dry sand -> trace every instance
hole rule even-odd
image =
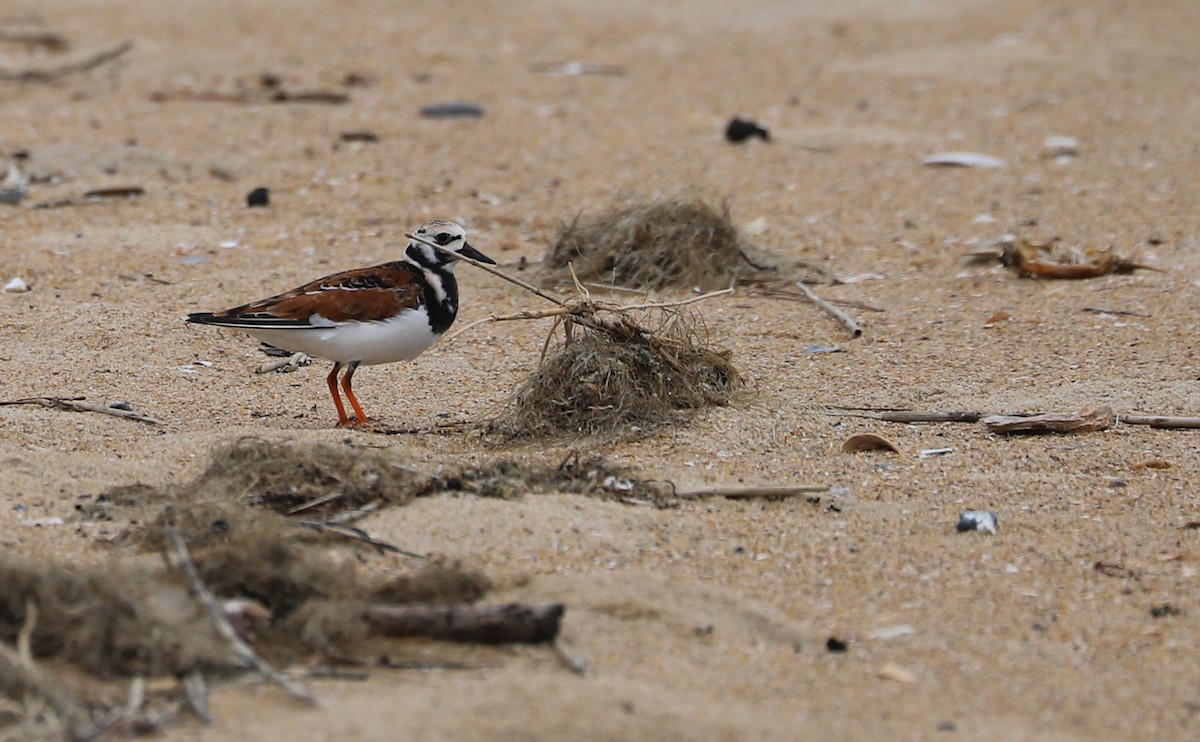
[[[1126,426],[1082,436],[989,438],[975,425],[895,425],[827,414],[828,404],[931,410],[1066,411],[1101,402],[1121,413],[1197,414],[1197,335],[1200,7],[1194,2],[893,1],[606,2],[76,2],[12,0],[0,18],[67,34],[73,59],[131,38],[135,49],[111,64],[49,84],[0,82],[0,150],[66,163],[73,181],[32,187],[26,206],[0,206],[0,280],[21,276],[33,290],[0,296],[0,398],[82,394],[95,401],[127,401],[165,426],[30,407],[0,407],[0,540],[15,552],[83,563],[108,559],[100,526],[72,522],[76,498],[119,483],[176,481],[198,473],[213,445],[244,435],[402,447],[416,461],[485,461],[499,452],[460,430],[399,437],[334,429],[320,363],[289,376],[251,374],[262,358],[247,337],[184,327],[181,316],[262,297],[331,271],[395,257],[404,232],[435,216],[462,221],[476,246],[503,263],[538,259],[559,224],[606,208],[618,195],[693,193],[731,201],[736,222],[759,225],[762,246],[862,281],[818,290],[887,310],[857,312],[866,334],[856,341],[811,306],[742,292],[701,305],[708,325],[753,381],[735,403],[633,444],[582,446],[681,485],[817,482],[839,489],[819,502],[704,500],[666,511],[558,494],[507,501],[435,496],[364,522],[371,533],[412,550],[461,558],[497,577],[500,597],[566,602],[565,640],[594,664],[594,677],[574,677],[543,647],[483,651],[430,646],[429,657],[480,657],[496,667],[472,672],[378,672],[366,682],[320,681],[321,710],[299,710],[273,689],[243,682],[214,689],[215,726],[175,728],[168,736],[192,739],[614,740],[619,739],[1195,739],[1200,719],[1197,546],[1197,433]],[[486,419],[536,363],[547,324],[484,325],[408,364],[363,370],[355,385],[369,412],[396,429]],[[1063,283],[1020,279],[998,266],[966,266],[962,252],[1008,232],[1130,254],[1168,271]],[[254,89],[262,72],[279,74],[288,88],[346,90],[348,105],[152,101],[157,91]],[[464,266],[462,323],[532,305],[532,296]],[[142,199],[39,210],[25,207],[111,184],[144,186]],[[939,150],[978,151],[1005,159],[1004,169],[933,169],[920,159]],[[724,123],[740,111],[771,127],[774,143],[722,141]],[[904,454],[840,454],[843,438],[867,430],[892,437]],[[623,76],[534,73],[531,64],[573,60],[623,66]],[[463,99],[485,107],[481,120],[421,119],[420,106]],[[954,533],[959,511],[996,510],[999,534]],[[537,463],[562,459],[568,446],[516,445],[498,453]],[[63,58],[2,46],[3,66],[56,65]],[[1079,156],[1059,161],[1040,152],[1048,135],[1078,137]],[[245,209],[246,192],[270,186],[270,208]],[[373,130],[378,143],[339,143],[340,131]],[[848,352],[805,356],[808,344],[837,344]],[[367,76],[370,86],[341,88],[349,73]],[[23,521],[58,517],[67,524],[30,528]],[[830,636],[849,643],[844,654],[826,651]],[[1087,314],[1087,306],[1137,314]]]

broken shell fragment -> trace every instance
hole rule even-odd
[[[1041,156],[1048,159],[1063,157],[1074,157],[1078,155],[1078,141],[1076,138],[1067,136],[1049,136],[1044,140],[1042,145]]]
[[[901,449],[893,442],[879,435],[870,433],[852,435],[842,443],[842,453],[855,453],[867,451],[879,450],[902,453]]]
[[[943,167],[1005,168],[1007,164],[1004,160],[990,155],[972,152],[953,151],[936,153],[925,158],[921,163],[926,166]]]
[[[889,663],[882,666],[878,672],[879,679],[890,680],[904,684],[913,684],[919,681],[918,676],[913,672],[899,665],[893,663]]]
[[[956,528],[957,532],[977,531],[993,535],[997,533],[997,517],[995,513],[990,511],[976,510],[961,512]]]

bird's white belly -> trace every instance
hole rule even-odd
[[[389,320],[370,322],[348,322],[330,326],[296,329],[283,329],[241,328],[257,339],[283,349],[343,363],[358,361],[363,365],[374,365],[414,359],[433,344],[438,337],[432,332],[425,312],[406,311]]]

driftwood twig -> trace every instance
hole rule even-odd
[[[468,605],[370,605],[364,611],[363,616],[373,634],[391,637],[409,637],[418,636],[456,641],[490,643],[537,643],[551,641],[557,637],[565,607],[559,603],[535,605],[518,603],[480,606]]]
[[[808,484],[794,485],[734,486],[730,487],[717,486],[675,491],[674,496],[685,498],[722,497],[737,499],[764,497],[787,497],[808,494],[829,492],[830,485]]]
[[[833,409],[844,410],[848,412],[835,414],[856,417],[860,417],[888,422],[905,423],[941,423],[945,422],[964,423],[975,423],[984,417],[986,413],[966,411],[938,412],[924,412],[897,410],[889,410],[875,411],[869,408],[836,407]]]
[[[1120,423],[1135,425],[1145,425],[1153,428],[1168,429],[1200,429],[1200,417],[1163,416],[1155,415],[1118,415],[1116,420]]]
[[[856,338],[862,336],[862,330],[854,319],[827,301],[818,296],[802,282],[797,282],[796,285],[805,296],[809,300],[819,308],[832,316],[836,319]]]
[[[90,412],[114,416],[154,425],[163,425],[161,421],[138,412],[118,407],[97,405],[85,402],[86,397],[80,396],[74,397],[35,397],[0,401],[0,406],[17,405],[35,405],[62,410],[80,412]]]
[[[64,64],[56,67],[43,69],[18,69],[0,68],[0,80],[43,83],[53,81],[74,74],[89,71],[121,56],[133,48],[133,42],[127,40],[116,46],[100,52],[81,60]]]
[[[976,423],[989,417],[1008,418],[1014,421],[1026,421],[1038,417],[1038,413],[1024,413],[1004,415],[992,415],[988,413],[974,411],[928,412],[904,410],[892,408],[841,406],[834,406],[830,408],[838,411],[829,414],[860,417],[887,422],[906,423]],[[1143,425],[1160,429],[1200,429],[1200,417],[1156,415],[1122,415],[1115,415],[1111,423],[1118,423],[1132,425]],[[1064,413],[1068,415],[1080,413]]]

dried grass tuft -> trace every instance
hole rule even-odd
[[[716,209],[699,199],[676,197],[655,201],[635,201],[588,219],[577,219],[559,232],[543,262],[543,285],[557,285],[572,281],[571,266],[580,280],[639,289],[662,289],[676,287],[697,287],[711,289],[728,287],[741,277],[771,275],[773,269],[760,266],[748,254],[755,250],[731,221],[727,203]]]
[[[518,389],[504,412],[491,424],[494,430],[514,438],[535,438],[561,435],[614,437],[647,431],[678,419],[678,412],[728,403],[742,382],[729,350],[707,343],[691,312],[641,309],[640,316],[657,319],[655,330],[635,320],[629,311],[599,326],[574,325],[571,334]]]
[[[30,647],[35,658],[59,658],[97,677],[178,675],[197,669],[231,665],[233,659],[224,641],[217,636],[209,619],[178,579],[141,570],[114,568],[80,570],[4,554],[0,558],[0,642],[15,643],[31,604],[37,613]]]
[[[263,506],[277,512],[304,512],[308,518],[382,499],[393,504],[405,504],[417,495],[424,479],[397,456],[395,450],[328,444],[298,445],[248,437],[214,450],[208,469],[183,494],[188,500],[238,499],[250,505]]]

